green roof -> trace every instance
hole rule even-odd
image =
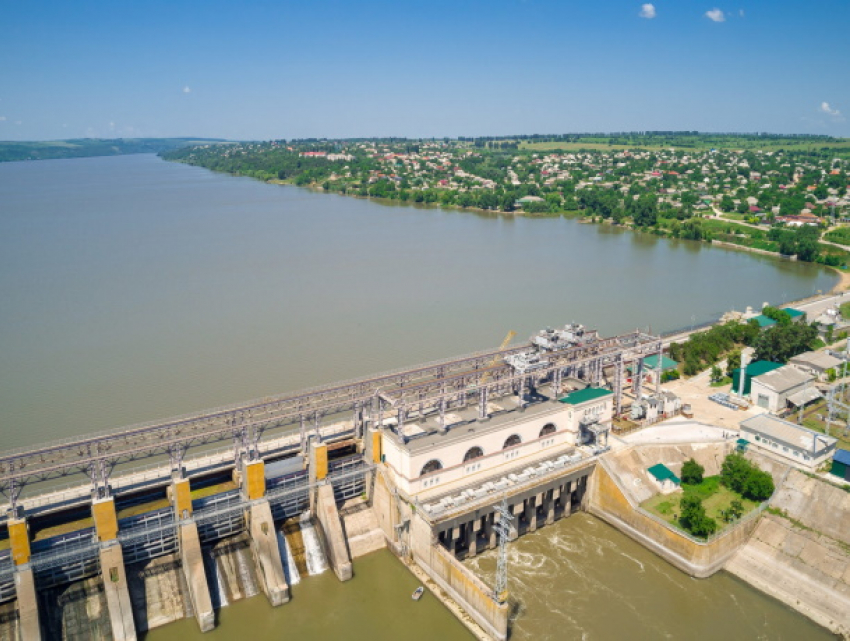
[[[749,377],[756,377],[782,367],[782,364],[764,360],[759,360],[747,364],[746,369],[746,375]],[[740,367],[734,371],[740,373]]]
[[[574,391],[559,399],[561,403],[576,405],[613,394],[613,392],[609,390],[600,388],[589,387],[584,389]]]
[[[751,379],[779,368],[782,364],[761,360],[747,364],[743,391],[745,395],[750,393],[751,389]],[[736,368],[733,373],[733,381],[732,390],[737,394],[740,390],[740,384],[741,368]]]
[[[776,324],[776,321],[770,318],[760,314],[752,319],[750,320],[755,320],[759,325],[760,328],[771,326]]]
[[[658,481],[671,480],[677,484],[681,483],[680,479],[665,465],[660,463],[648,468],[648,472],[654,476]]]
[[[793,319],[803,316],[805,316],[805,312],[796,309],[790,308],[785,308],[781,311],[784,311]]]
[[[658,355],[656,354],[644,358],[644,370],[658,370]],[[662,358],[663,371],[667,371],[675,369],[678,367],[678,363],[664,355]],[[627,369],[631,372],[633,368],[631,366]]]
[[[750,440],[749,442],[748,440],[743,438],[740,438],[735,442],[739,445],[746,445],[750,444]]]

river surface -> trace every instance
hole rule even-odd
[[[579,513],[520,539],[509,545],[509,590],[514,606],[511,641],[606,640],[653,641],[661,639],[686,639],[690,641],[738,640],[799,641],[835,640],[835,636],[771,597],[753,589],[724,570],[707,579],[694,579],[681,572],[609,525],[585,513]],[[467,565],[489,583],[495,574],[496,554],[495,549],[468,561]]]
[[[821,268],[687,241],[674,241],[563,219],[535,219],[394,206],[227,176],[145,155],[0,164],[0,421],[3,449],[175,415],[493,347],[513,328],[523,340],[540,328],[577,321],[609,333],[649,326],[661,332],[715,319],[729,309],[799,298],[833,287],[837,276]]]
[[[715,319],[729,309],[804,297],[833,286],[837,277],[821,268],[683,241],[677,242],[561,219],[530,219],[394,206],[231,177],[145,155],[0,164],[0,450],[312,386],[498,345],[510,328],[524,337],[545,326],[578,321],[607,333],[648,326],[662,332]],[[515,638],[816,638],[825,634],[802,617],[722,573],[704,582],[689,579],[621,534],[585,515],[577,515],[513,545],[512,586],[521,608],[514,625]],[[249,638],[466,639],[465,629],[428,595],[419,605],[409,601],[416,580],[386,552],[357,561],[354,581],[340,585],[330,572],[301,580],[291,604],[272,610],[260,596],[224,608],[217,631],[201,637],[193,620],[177,623],[147,635],[151,641]],[[475,561],[486,575],[491,556]]]

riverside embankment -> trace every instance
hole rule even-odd
[[[788,605],[834,633],[850,639],[850,529],[850,493],[818,478],[806,475],[772,459],[753,453],[746,455],[772,475],[778,488],[763,509],[745,516],[740,522],[705,541],[695,539],[640,508],[640,504],[656,493],[646,469],[661,462],[677,473],[686,459],[693,458],[706,468],[706,475],[717,475],[724,456],[733,448],[729,441],[692,445],[677,443],[630,446],[603,456],[592,479],[587,506],[589,512],[599,517],[689,575],[708,578],[723,569]]]

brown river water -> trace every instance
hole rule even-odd
[[[804,297],[832,287],[837,277],[822,268],[684,241],[677,242],[560,219],[530,219],[386,205],[227,176],[142,155],[121,157],[0,164],[0,450],[164,417],[496,346],[510,328],[523,337],[545,326],[579,321],[608,333],[649,326],[658,332],[714,320],[729,309]],[[577,515],[512,544],[511,586],[518,605],[513,638],[630,639],[816,639],[830,636],[800,616],[723,573],[702,582],[686,577],[630,540],[590,516]],[[409,599],[416,580],[386,551],[356,561],[354,581],[340,585],[331,572],[305,578],[293,590],[293,602],[274,610],[259,596],[222,608],[219,627],[204,639],[464,639],[468,633],[430,594],[416,605]],[[201,639],[193,619],[150,632],[150,640]],[[471,562],[486,577],[493,568],[489,553]]]

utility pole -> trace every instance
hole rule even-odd
[[[507,569],[508,564],[507,551],[507,546],[510,535],[510,525],[514,518],[510,511],[507,499],[507,495],[503,495],[501,504],[495,507],[496,512],[499,516],[499,520],[494,526],[499,537],[499,549],[497,561],[497,569],[495,583],[495,594],[496,600],[500,603],[505,603],[508,597],[507,582]]]

